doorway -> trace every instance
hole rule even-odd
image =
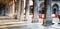
[[[0,5],[0,16],[5,16],[5,5],[1,4]]]
[[[53,14],[58,14],[59,12],[59,6],[56,4],[54,4],[52,8],[53,10]]]

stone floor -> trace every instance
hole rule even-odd
[[[60,25],[58,24],[47,26],[40,25],[39,23],[30,23],[30,24],[22,26],[18,26],[12,27],[4,28],[0,28],[1,29],[60,29]]]
[[[14,27],[5,27],[5,28],[0,28],[0,29],[60,29],[60,24],[50,25],[50,24],[48,26],[44,26],[40,24],[41,22],[38,23],[28,23],[27,25],[20,25],[20,24],[18,26],[14,26]],[[18,22],[18,20],[15,21],[15,20],[13,20],[11,21],[11,20],[3,20],[2,22],[6,21],[5,22],[15,22],[15,23]],[[56,23],[56,21],[52,21]],[[2,27],[0,26],[0,27]],[[1,21],[0,21],[1,22]],[[1,24],[1,23],[0,23]]]
[[[39,24],[39,23],[37,24],[32,24],[28,25],[28,28],[33,29],[60,29],[60,25],[56,24],[55,25],[45,26]]]

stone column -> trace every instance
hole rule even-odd
[[[25,22],[28,18],[29,14],[29,0],[26,0],[25,3],[26,4],[25,9]]]
[[[15,16],[15,0],[13,0],[13,4],[12,2],[13,6],[12,9],[13,13],[12,11],[13,15],[12,13],[13,17],[14,18],[15,18],[14,14]]]
[[[20,20],[20,16],[21,6],[21,0],[18,0],[18,10],[17,15],[17,19]]]
[[[15,3],[15,16],[14,14],[15,18],[16,19],[17,19],[17,15],[18,9],[18,1],[16,0]]]
[[[39,0],[35,0],[34,7],[34,21],[37,22],[38,22],[38,16],[37,18],[38,14],[38,5],[37,1]]]
[[[51,0],[46,1],[49,2],[47,4],[47,8],[46,19],[46,23],[50,25],[52,24],[52,19],[51,14],[52,16],[51,7]]]
[[[43,25],[46,25],[46,17],[47,5],[47,0],[44,0],[44,16],[43,21]]]
[[[15,1],[13,0],[13,14],[14,16],[15,8]]]
[[[21,0],[21,12],[20,19],[23,20],[24,20],[24,0]]]
[[[10,13],[9,11],[9,17],[11,18],[15,18],[13,17],[15,8],[14,0],[13,1],[9,3],[9,9]]]
[[[38,22],[38,18],[37,17],[38,13],[38,9],[37,2],[39,0],[33,0],[33,13],[32,22]]]

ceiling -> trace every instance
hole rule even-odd
[[[0,0],[0,4],[7,4],[11,2],[12,1],[14,0]]]

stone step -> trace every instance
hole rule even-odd
[[[27,25],[29,23],[25,21],[20,21],[16,19],[6,18],[0,18],[0,28],[4,28],[8,27],[19,26]]]
[[[19,23],[24,23],[26,22],[15,20],[0,20],[0,24],[9,24],[12,23],[10,24]]]
[[[0,20],[0,28],[12,27],[17,26],[22,26],[27,25],[27,23],[22,21],[14,20],[15,21],[9,20]]]
[[[0,22],[0,25],[4,25],[13,24],[23,24],[25,22]]]
[[[5,28],[10,27],[21,26],[28,25],[26,24],[12,24],[8,25],[1,25],[0,28]]]
[[[4,22],[19,22],[19,20],[0,20],[1,23],[1,21]]]

